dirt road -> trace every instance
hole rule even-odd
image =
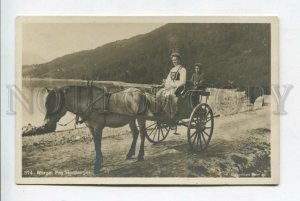
[[[270,106],[265,106],[259,110],[246,112],[229,116],[220,117],[215,119],[215,127],[213,136],[207,150],[199,154],[194,154],[189,150],[185,127],[179,127],[178,131],[181,135],[173,135],[171,132],[164,142],[154,145],[146,140],[145,147],[145,161],[137,163],[136,159],[130,160],[125,160],[126,155],[130,147],[131,141],[131,134],[128,126],[115,129],[106,128],[103,133],[102,150],[104,158],[104,166],[99,176],[106,177],[270,177]],[[52,176],[59,177],[72,177],[76,176],[81,177],[93,176],[93,169],[95,157],[94,146],[91,135],[86,128],[57,132],[41,136],[23,137],[22,142],[22,151],[23,176],[36,177]],[[136,153],[138,153],[138,143]]]

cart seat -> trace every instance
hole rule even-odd
[[[198,91],[197,93],[201,96],[210,96],[210,92],[206,91]]]
[[[177,88],[175,92],[175,94],[177,97],[181,95],[182,96],[184,96],[186,92],[193,89],[194,87],[194,86],[192,81],[186,81],[186,84]]]

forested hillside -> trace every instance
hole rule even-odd
[[[92,50],[78,52],[57,58],[47,63],[32,66],[23,66],[23,77],[48,78],[69,78],[103,80],[114,80],[137,83],[160,83],[163,78],[165,78],[172,64],[169,58],[171,52],[176,51],[180,52],[183,58],[182,64],[187,68],[189,79],[193,72],[193,63],[200,62],[204,64],[204,70],[206,77],[206,83],[216,86],[223,86],[230,83],[236,86],[242,86],[257,85],[269,87],[271,75],[270,24],[193,24],[189,23],[187,24],[168,24],[146,34],[133,37],[129,39],[112,42]]]

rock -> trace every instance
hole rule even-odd
[[[233,177],[238,178],[239,176],[239,171],[238,167],[232,167],[230,172],[230,176]]]
[[[254,109],[259,109],[264,106],[264,100],[263,96],[260,96],[255,100],[254,105]]]
[[[206,167],[202,166],[199,166],[192,168],[195,173],[200,176],[208,176],[208,169]]]
[[[251,177],[258,177],[260,175],[258,174],[257,174],[253,172],[252,174],[251,172]]]
[[[244,102],[243,104],[242,102],[239,108],[239,113],[244,112],[250,111],[253,110],[253,105],[248,104],[250,103]]]
[[[160,155],[171,154],[179,153],[180,152],[174,149],[167,149],[169,150],[165,150],[160,153]]]
[[[263,97],[264,99],[264,103],[267,104],[271,104],[271,95],[264,95]]]
[[[222,177],[221,171],[222,172],[220,169],[212,167],[213,168],[209,168],[208,172],[210,176],[215,177]]]
[[[232,155],[231,158],[235,163],[240,164],[244,164],[248,163],[248,160],[244,157],[236,155]]]

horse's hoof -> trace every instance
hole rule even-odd
[[[100,176],[100,170],[94,170],[94,175],[96,176]]]
[[[138,159],[138,161],[144,161],[144,157],[143,156],[139,156]]]
[[[126,160],[130,160],[133,159],[133,155],[127,155],[126,158]]]
[[[110,174],[110,169],[106,167],[102,167],[98,172],[98,174],[95,170],[95,174],[94,172],[95,176],[99,177],[103,177],[102,176]]]
[[[94,169],[94,174],[95,176],[99,176],[102,169],[102,167],[100,166],[96,166]]]

